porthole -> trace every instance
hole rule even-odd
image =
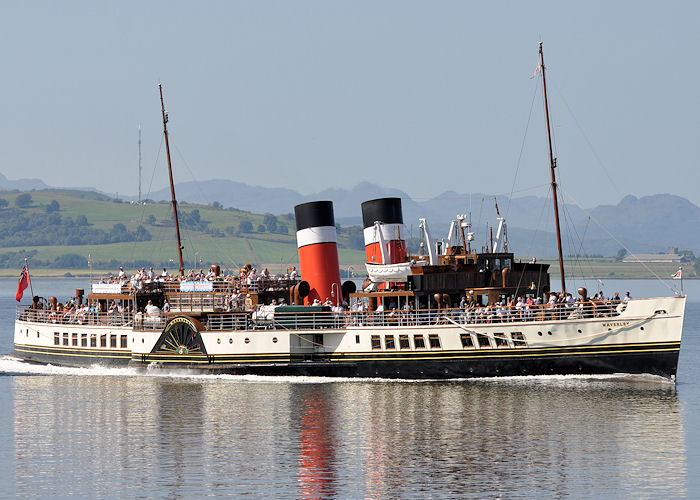
[[[546,332],[549,333],[547,334],[551,336],[552,334],[552,332],[551,331]]]
[[[273,337],[272,340],[273,343],[277,343],[278,342],[278,338],[277,337]]]
[[[578,332],[579,334],[583,332],[582,331],[581,329],[578,329]]]
[[[145,343],[145,339],[142,337],[141,341],[142,339],[142,343]]]
[[[41,337],[40,336],[40,332],[38,330],[37,332],[37,338]]]
[[[247,344],[250,343],[250,339],[249,338],[245,338],[244,342]]]
[[[639,328],[641,329],[639,330],[642,330],[643,332],[644,328],[643,326]]]
[[[217,338],[217,344],[220,344],[221,343],[221,339],[219,338]]]
[[[231,338],[229,338],[229,343],[232,344],[233,343],[233,339]]]
[[[541,331],[538,331],[538,335],[541,336],[543,335]]]

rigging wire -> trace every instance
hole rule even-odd
[[[228,250],[228,248],[224,248],[217,242],[215,237],[211,237],[211,242],[218,254],[225,257],[233,267],[230,269],[236,270],[240,269],[241,265],[236,260]],[[205,194],[181,151],[179,149],[176,142],[173,139],[171,134],[170,138],[174,148],[191,177],[195,182],[195,185],[199,191],[203,199],[207,199]],[[191,248],[195,248],[193,244]]]
[[[165,137],[161,136],[159,147],[155,161],[153,166],[151,178],[146,196],[148,198],[149,194],[150,195],[154,177],[162,150],[164,142],[164,138]],[[146,207],[146,202],[142,206],[141,213],[139,219],[139,224],[142,225],[144,218]],[[128,260],[133,261],[134,259],[134,255],[137,241],[131,246],[131,249]],[[156,252],[152,252],[152,256],[153,254]]]
[[[607,233],[607,235],[628,252],[633,258],[635,255],[599,221],[588,212],[571,194],[567,192],[567,196],[571,198],[575,204],[595,222],[597,226]],[[677,289],[667,283],[667,281],[658,276],[653,270],[642,261],[637,259],[637,262],[640,264],[657,279],[667,287],[667,288],[675,293],[678,293]]]
[[[519,170],[524,152],[526,140],[534,108],[535,102],[538,92],[538,82],[539,78],[537,78],[535,82],[535,86],[533,91],[533,95],[529,112],[518,157],[516,164],[516,169],[512,185],[510,194],[508,197],[508,203],[506,209],[506,214],[505,218],[508,219],[512,198],[515,191],[515,187]]]
[[[623,198],[623,195],[604,164],[582,127],[580,123],[577,119],[568,103],[561,92],[557,91],[558,94],[564,103],[567,109],[578,129],[599,165],[615,190],[619,198]]]

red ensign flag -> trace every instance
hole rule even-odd
[[[18,283],[16,294],[16,301],[21,301],[23,294],[24,290],[28,287],[28,283],[29,279],[27,266],[25,265],[22,270],[19,278]]]

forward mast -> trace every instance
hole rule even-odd
[[[555,169],[557,165],[557,161],[553,154],[553,150],[550,123],[547,95],[546,79],[545,74],[545,66],[543,56],[542,42],[539,43],[540,66],[542,76],[544,99],[547,130],[550,165],[552,190],[557,242],[560,274],[561,278],[561,289],[562,293],[566,292],[564,265],[561,240],[560,223],[558,207],[557,189],[557,185],[555,173]]]
[[[182,253],[182,248],[177,208],[177,203],[175,194],[170,154],[168,133],[167,129],[168,115],[164,107],[162,88],[162,84],[158,85],[160,96],[161,106],[164,134],[167,157],[169,177],[172,203],[177,241],[180,276],[184,276],[184,269]]]

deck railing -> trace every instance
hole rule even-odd
[[[618,304],[604,303],[579,305],[566,304],[531,306],[521,308],[491,307],[377,311],[303,312],[284,313],[274,312],[231,312],[208,314],[203,318],[205,330],[220,331],[267,330],[273,329],[292,330],[327,329],[340,329],[350,326],[421,326],[446,324],[473,325],[571,320],[618,316],[628,304],[622,302]],[[112,326],[126,326],[138,330],[162,330],[168,318],[180,314],[173,313],[156,316],[128,312],[100,313],[77,311],[59,312],[40,309],[36,310],[19,306],[16,319],[49,324]]]

